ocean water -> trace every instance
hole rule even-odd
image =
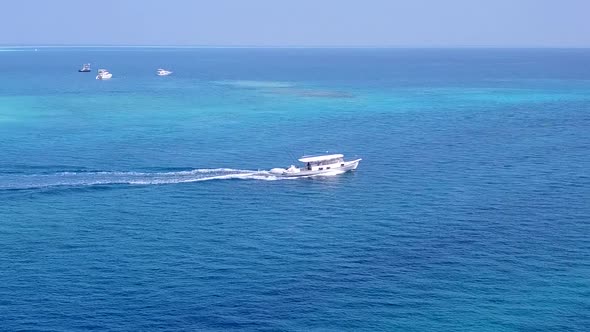
[[[287,49],[153,49],[43,48],[0,52],[0,330],[79,331],[185,331],[277,330],[297,331],[585,331],[590,325],[590,50]],[[326,151],[364,158],[357,171],[333,177],[280,180],[264,171],[293,164],[298,156]],[[111,81],[96,81],[93,73],[77,73],[78,66],[86,62],[114,73]],[[175,74],[158,78],[154,71],[162,66]]]

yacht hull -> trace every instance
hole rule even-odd
[[[285,171],[280,173],[272,173],[275,175],[281,177],[287,177],[291,178],[300,177],[325,176],[328,176],[340,174],[350,171],[355,170],[362,159],[358,159],[353,161],[343,162],[344,165],[323,170],[315,170],[311,171],[303,169],[297,172],[289,172]]]

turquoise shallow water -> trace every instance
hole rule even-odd
[[[590,52],[586,50],[507,50],[103,49],[42,49],[34,51],[0,52],[0,246],[0,314],[3,330],[330,330],[474,331],[585,330],[590,324],[590,156]],[[300,155],[329,151],[364,158],[356,172],[334,177],[280,181],[259,171],[290,165]],[[114,73],[111,81],[94,81],[94,75],[75,72],[85,61]],[[159,66],[175,71],[171,77],[154,76]]]

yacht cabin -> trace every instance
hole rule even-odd
[[[342,154],[333,154],[331,155],[327,155],[307,157],[300,158],[299,161],[304,164],[304,169],[308,171],[320,171],[343,167],[345,166],[344,157]]]

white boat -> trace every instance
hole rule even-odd
[[[87,64],[83,64],[82,68],[77,71],[79,72],[91,72],[90,64],[89,63]]]
[[[164,69],[161,69],[161,68],[157,70],[156,74],[159,76],[167,76],[173,73],[171,72],[173,71],[169,71]]]
[[[344,161],[344,156],[341,154],[331,154],[329,155],[307,156],[298,159],[303,165],[303,167],[299,167],[292,165],[288,168],[275,168],[270,171],[273,175],[284,177],[301,177],[318,176],[322,175],[326,176],[339,174],[350,171],[355,170],[362,159],[357,159],[350,161]]]
[[[96,77],[97,80],[106,80],[111,78],[112,76],[112,75],[108,70],[104,69],[100,69],[98,70],[98,74]]]

